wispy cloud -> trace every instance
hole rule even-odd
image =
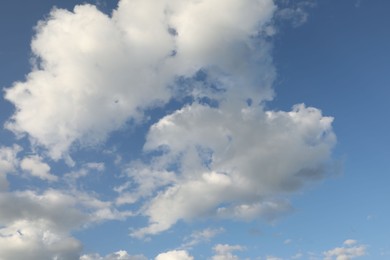
[[[275,17],[279,20],[285,22],[292,25],[293,27],[297,27],[301,26],[306,23],[309,17],[309,9],[314,7],[318,4],[316,0],[305,0],[297,1],[281,0],[277,0],[276,3],[279,7],[276,13]]]
[[[180,248],[189,249],[195,246],[200,243],[205,242],[209,242],[212,238],[226,231],[222,228],[207,228],[202,230],[193,232],[190,236],[185,238],[184,241]]]
[[[214,246],[213,250],[215,251],[215,255],[212,258],[212,260],[237,260],[240,258],[232,253],[236,251],[241,251],[245,250],[245,247],[238,245],[220,244],[218,244]]]
[[[20,161],[17,156],[17,154],[23,149],[19,146],[17,145],[13,145],[15,146],[9,147],[4,146],[0,147],[0,191],[6,191],[8,188],[7,174],[14,173],[15,173],[17,169],[19,166]]]
[[[147,258],[145,256],[141,255],[129,255],[126,251],[122,250],[119,250],[119,251],[109,254],[105,256],[101,256],[98,254],[94,254],[82,255],[80,258],[80,260],[147,260]]]
[[[50,173],[51,168],[50,167],[47,163],[43,162],[43,158],[39,156],[35,155],[31,156],[28,156],[22,159],[20,163],[20,165],[21,169],[27,172],[32,176],[35,177],[52,182],[54,181],[58,181],[58,177]]]

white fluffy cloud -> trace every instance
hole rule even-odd
[[[335,248],[324,252],[324,260],[349,260],[360,257],[366,255],[366,246],[361,244],[358,244],[356,240],[352,240],[351,239],[344,241],[344,246]]]
[[[6,227],[0,229],[0,259],[13,259],[17,260],[32,259],[36,260],[41,259],[59,259],[63,260],[72,259],[77,259],[82,249],[81,243],[77,240],[69,236],[69,234],[53,230],[49,223],[48,223],[43,220],[36,221],[23,220],[17,221]]]
[[[192,260],[195,258],[191,256],[190,256],[188,252],[184,250],[173,250],[163,253],[162,253],[157,256],[156,256],[155,260]]]
[[[32,143],[41,145],[48,149],[51,157],[57,159],[63,156],[68,150],[72,143],[78,141],[82,144],[93,144],[104,140],[109,132],[119,128],[129,119],[139,117],[139,109],[151,105],[159,99],[164,100],[168,98],[164,76],[156,75],[151,64],[156,64],[164,57],[149,55],[150,50],[145,45],[142,51],[134,49],[131,42],[126,41],[125,32],[118,24],[91,5],[81,5],[75,7],[74,12],[58,9],[54,9],[51,13],[50,18],[38,25],[37,32],[32,43],[32,50],[37,59],[37,66],[27,77],[26,82],[18,82],[6,92],[6,98],[15,104],[16,112],[6,126],[17,133],[27,133]],[[148,55],[153,60],[149,63],[142,64]],[[159,49],[159,45],[156,43],[153,47]]]
[[[264,71],[252,67],[258,60],[265,55],[264,64],[270,63],[268,51],[258,49],[252,39],[271,18],[275,7],[272,0],[238,0],[184,1],[120,0],[111,17],[104,14],[91,5],[77,5],[72,12],[61,9],[53,9],[48,19],[40,22],[36,28],[36,34],[31,44],[36,63],[24,82],[16,82],[12,87],[7,89],[5,97],[15,105],[16,111],[5,126],[17,134],[27,134],[32,144],[42,146],[48,150],[50,156],[55,159],[63,158],[67,155],[72,144],[88,145],[103,142],[109,133],[122,127],[126,121],[139,119],[144,109],[166,102],[174,95],[169,88],[178,77],[191,77],[201,68],[213,68],[214,73],[229,75],[244,86],[241,91],[256,97],[270,91],[270,84],[274,74],[272,69],[267,69],[268,76],[261,79],[264,85],[261,91],[254,91]]]
[[[297,105],[291,112],[275,111],[265,111],[260,107],[246,107],[237,111],[229,107],[213,108],[205,105],[193,104],[163,118],[150,129],[145,146],[145,151],[162,150],[163,154],[154,161],[157,167],[167,168],[176,163],[179,175],[176,181],[152,200],[144,213],[150,218],[150,226],[135,232],[135,237],[150,233],[154,234],[167,229],[180,219],[188,220],[197,217],[211,216],[230,217],[245,219],[252,219],[258,216],[263,216],[270,219],[275,215],[289,210],[291,206],[284,200],[273,199],[275,194],[294,192],[306,183],[322,177],[324,173],[324,168],[330,157],[331,150],[335,142],[335,137],[331,129],[332,118],[323,116],[318,109]]]

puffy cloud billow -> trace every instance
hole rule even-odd
[[[151,1],[121,0],[111,16],[107,16],[91,5],[78,5],[71,11],[60,9],[53,9],[49,17],[36,26],[36,34],[31,44],[33,55],[35,59],[34,67],[23,82],[16,82],[12,87],[7,89],[5,97],[15,105],[16,111],[5,127],[20,135],[27,134],[32,144],[46,148],[50,157],[60,159],[67,155],[72,144],[89,145],[103,142],[111,132],[120,128],[129,120],[140,120],[144,109],[163,104],[176,95],[171,87],[179,77],[191,77],[200,69],[213,69],[216,78],[223,74],[227,78],[231,77],[243,86],[233,88],[235,93],[242,93],[263,99],[258,96],[269,91],[269,78],[273,78],[273,73],[268,75],[269,67],[266,71],[258,70],[254,65],[260,62],[260,66],[268,67],[269,59],[267,51],[257,48],[260,40],[255,38],[260,33],[265,23],[269,22],[275,7],[271,0],[190,1],[168,0]],[[259,81],[265,81],[263,86],[258,86]]]
[[[162,154],[154,160],[155,167],[168,168],[176,165],[178,176],[177,180],[151,200],[144,213],[150,218],[150,226],[134,233],[135,237],[150,233],[154,234],[167,229],[179,220],[190,220],[198,217],[213,216],[244,219],[253,219],[260,216],[270,219],[274,216],[287,211],[291,208],[285,200],[275,199],[275,195],[288,193],[298,190],[306,183],[322,177],[325,172],[331,149],[336,141],[331,128],[332,118],[323,116],[318,109],[298,105],[290,112],[265,111],[260,107],[246,107],[238,111],[193,104],[163,118],[150,129],[145,146],[146,151],[162,150]]]
[[[324,256],[324,260],[334,260],[332,259],[341,260],[349,260],[363,256],[367,255],[367,246],[362,244],[357,244],[359,243],[355,240],[349,239],[345,241],[344,242],[342,247],[337,247],[327,251],[323,252]]]
[[[189,221],[200,218],[221,218],[250,220],[261,217],[270,221],[292,209],[287,197],[313,181],[325,177],[336,139],[332,129],[333,118],[324,116],[320,110],[303,104],[294,105],[291,111],[278,111],[267,109],[267,104],[274,96],[272,85],[276,77],[276,72],[272,59],[273,20],[278,10],[273,0],[120,0],[111,15],[104,14],[91,4],[77,5],[73,11],[54,8],[46,19],[38,23],[31,45],[34,62],[32,69],[24,81],[16,82],[5,91],[5,98],[15,106],[15,112],[4,126],[19,136],[27,136],[35,154],[20,161],[20,167],[32,176],[58,183],[62,179],[50,172],[49,159],[66,160],[71,167],[72,151],[95,145],[102,145],[116,130],[123,129],[127,123],[142,124],[150,108],[162,108],[174,99],[181,107],[172,112],[163,111],[163,115],[147,130],[142,157],[125,165],[130,165],[126,171],[128,182],[114,190],[119,194],[115,205],[136,204],[138,214],[150,220],[147,226],[133,229],[132,236],[139,237],[156,234],[167,230],[180,220]],[[64,195],[49,190],[41,195],[33,192],[10,192],[0,194],[0,202],[10,209],[0,213],[1,228],[0,245],[13,245],[0,249],[0,258],[22,251],[36,256],[35,259],[46,259],[49,255],[70,260],[81,253],[81,244],[70,235],[70,231],[88,223],[128,217],[134,213],[114,211],[114,202],[102,202],[84,195]],[[15,158],[19,148],[0,149],[0,190],[7,190],[6,174],[15,170]],[[130,256],[124,250],[108,255],[84,255],[82,259],[140,259],[144,256]],[[155,259],[194,259],[183,250],[162,253]],[[221,259],[227,254],[232,260],[237,258],[230,252],[241,248],[226,248],[221,245],[215,249],[215,259]],[[68,183],[74,183],[87,173],[79,172],[77,176],[64,175]],[[17,207],[31,207],[29,215]],[[80,202],[89,214],[76,209]],[[63,208],[69,207],[75,210],[64,212]]]
[[[71,232],[89,225],[106,220],[123,219],[129,216],[130,212],[120,212],[116,210],[110,202],[102,201],[89,194],[78,192],[68,192],[51,189],[41,193],[29,190],[24,191],[4,192],[0,193],[0,242],[0,259],[61,259],[66,260],[79,258],[82,248],[82,243],[72,236]]]
[[[194,257],[190,256],[188,252],[184,250],[174,250],[163,253],[162,253],[157,256],[156,256],[155,260],[194,260]]]

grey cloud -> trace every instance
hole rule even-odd
[[[162,156],[157,156],[153,162],[164,169],[176,161],[178,170],[177,181],[153,198],[144,212],[150,219],[150,226],[135,232],[134,236],[141,236],[148,233],[154,234],[167,229],[178,220],[210,216],[217,214],[224,217],[230,216],[235,218],[252,219],[261,215],[268,219],[281,213],[288,212],[291,208],[288,203],[272,199],[276,194],[288,194],[323,176],[323,167],[329,162],[332,149],[336,140],[331,127],[332,118],[323,116],[318,109],[297,105],[290,112],[276,111],[265,111],[260,107],[244,107],[240,110],[232,109],[227,101],[220,109],[197,104],[193,104],[165,117],[151,127],[145,146],[145,151],[152,151],[161,147],[167,147]],[[206,161],[202,151],[208,151]],[[219,208],[220,204],[228,206]]]
[[[119,212],[112,207],[112,203],[101,201],[88,194],[77,192],[67,192],[51,189],[42,193],[38,193],[34,191],[12,192],[4,192],[0,193],[0,234],[0,259],[30,259],[35,260],[48,259],[59,259],[63,260],[78,259],[81,253],[82,247],[81,242],[72,237],[70,232],[85,227],[93,223],[100,222],[105,220],[120,219],[128,216],[129,212]]]

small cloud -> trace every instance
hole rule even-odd
[[[212,260],[224,260],[229,259],[234,260],[239,259],[237,256],[232,253],[232,252],[237,251],[241,251],[245,250],[245,247],[238,245],[221,244],[217,244],[214,248],[215,254],[212,258]]]
[[[357,242],[358,241],[351,239],[349,239],[345,241],[344,242],[343,244],[347,246],[352,246],[356,244]]]
[[[349,239],[345,241],[344,242],[342,247],[337,247],[327,251],[323,252],[324,258],[324,260],[348,260],[366,255],[367,254],[366,249],[366,245],[358,244],[357,240]]]
[[[19,164],[20,163],[18,157],[17,159],[17,155],[22,149],[19,145],[15,145],[11,147],[0,147],[0,191],[6,191],[8,188],[7,174],[13,173],[17,170],[16,169]]]
[[[64,179],[69,183],[71,184],[75,184],[78,179],[82,178],[87,176],[89,172],[85,169],[83,168],[77,171],[74,171],[67,173],[64,175]]]
[[[299,253],[295,254],[295,255],[290,258],[292,259],[300,259],[304,256],[303,255],[302,253]]]
[[[87,168],[95,170],[100,172],[105,170],[105,164],[100,162],[101,163],[95,162],[91,162],[84,165],[87,167]]]
[[[284,242],[285,245],[291,244],[292,243],[292,239],[286,239]]]
[[[279,5],[279,9],[276,13],[276,18],[289,23],[294,27],[298,27],[301,26],[307,22],[309,15],[309,9],[315,7],[316,5],[316,1],[311,0],[301,1],[288,1],[278,0],[277,3]]]
[[[159,254],[155,259],[156,260],[192,260],[194,259],[187,251],[183,250],[172,250],[174,251],[170,251],[163,253]]]
[[[182,246],[182,248],[190,248],[200,243],[210,241],[210,239],[221,233],[223,233],[225,230],[222,228],[207,228],[202,230],[193,232],[190,236],[184,239],[185,242],[184,243]]]
[[[278,257],[272,256],[268,256],[267,255],[266,260],[281,260],[283,259]]]
[[[51,168],[48,164],[44,163],[42,157],[34,155],[26,157],[21,161],[20,166],[24,171],[28,172],[31,176],[39,178],[43,180],[52,181],[58,181],[58,177],[50,173]]]
[[[360,0],[356,0],[355,4],[355,8],[360,8],[361,6],[362,1]]]
[[[308,13],[303,10],[304,9],[298,8],[295,9],[291,8],[285,8],[280,10],[279,9],[277,17],[283,20],[290,21],[293,27],[298,27],[302,25],[307,21],[308,17]]]

